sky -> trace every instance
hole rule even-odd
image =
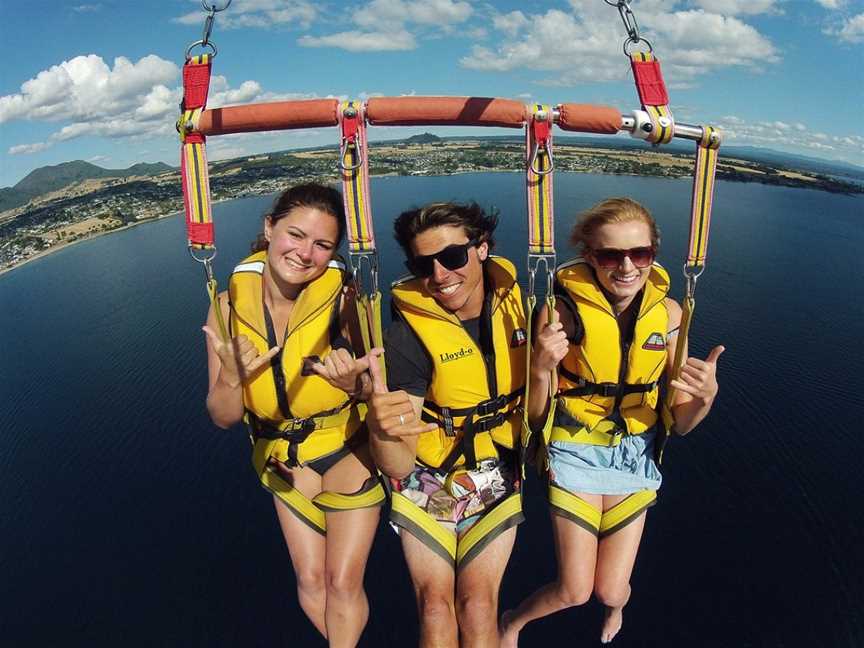
[[[300,98],[435,95],[495,96],[530,102],[607,104],[627,113],[640,107],[622,46],[627,34],[616,8],[600,0],[497,1],[451,0],[363,0],[350,4],[326,0],[234,0],[226,10],[217,14],[210,39],[217,47],[208,107]],[[187,46],[201,37],[206,14],[199,0],[0,1],[0,187],[14,185],[35,168],[79,159],[116,170],[140,162],[179,163],[179,145],[174,127],[181,95],[181,68]],[[640,31],[660,59],[674,115],[681,122],[720,126],[726,144],[753,146],[864,165],[864,0],[630,0]],[[210,161],[279,150],[337,143],[336,128],[210,137],[207,144]],[[371,128],[370,140],[396,139],[427,130],[443,135],[478,133],[479,129]],[[514,134],[511,130],[482,129],[485,134]]]

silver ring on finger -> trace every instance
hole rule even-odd
[[[400,425],[404,425],[405,423],[405,419],[403,414],[399,414],[399,417]]]

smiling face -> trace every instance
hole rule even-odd
[[[454,313],[462,320],[480,316],[484,296],[482,262],[488,257],[488,244],[484,242],[467,250],[467,263],[460,268],[449,270],[435,259],[431,276],[421,279],[426,290],[444,309]],[[423,256],[434,255],[449,246],[467,243],[470,239],[462,226],[443,225],[427,229],[416,235],[410,244],[411,253],[415,256]]]
[[[299,290],[305,284],[319,277],[326,271],[328,263],[334,257],[339,235],[339,226],[335,215],[313,207],[299,206],[293,208],[286,214],[282,215],[275,221],[269,217],[265,218],[264,227],[265,238],[268,242],[268,267],[270,276],[284,294],[289,294]]]
[[[585,257],[593,268],[601,287],[612,305],[619,312],[625,309],[642,289],[648,278],[651,267],[637,268],[629,257],[624,257],[616,267],[609,268],[601,267],[592,251],[604,249],[625,250],[636,248],[652,247],[651,231],[647,223],[639,220],[632,220],[624,222],[606,223],[597,228],[591,238],[585,251]]]

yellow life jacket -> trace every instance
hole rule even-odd
[[[580,258],[560,266],[556,274],[557,281],[575,305],[584,327],[583,338],[579,344],[572,345],[559,367],[559,385],[555,427],[573,427],[573,419],[588,431],[626,427],[628,434],[640,434],[651,428],[656,422],[659,391],[659,379],[666,366],[666,340],[668,328],[668,314],[664,301],[669,289],[668,273],[656,263],[652,267],[642,293],[631,342],[623,339],[614,311],[596,281],[591,266]],[[614,426],[609,424],[609,418],[614,416],[618,421]]]
[[[267,441],[266,457],[294,465],[302,465],[340,449],[361,423],[360,413],[343,391],[334,387],[315,374],[303,375],[303,360],[312,356],[325,357],[331,350],[331,341],[338,332],[338,304],[344,281],[344,264],[333,260],[324,274],[304,287],[291,312],[284,339],[278,339],[264,307],[263,278],[267,255],[266,251],[253,254],[236,266],[229,281],[230,331],[232,336],[245,335],[255,346],[260,354],[266,353],[272,346],[281,345],[281,351],[268,366],[262,369],[242,386],[246,416],[258,453],[257,440]]]
[[[487,358],[456,315],[445,310],[423,289],[421,280],[411,277],[393,284],[392,295],[394,309],[416,334],[432,360],[433,373],[423,406],[423,420],[438,422],[440,429],[421,434],[417,446],[417,460],[423,464],[449,472],[453,467],[465,465],[471,467],[481,460],[499,457],[495,444],[511,449],[517,446],[520,432],[522,396],[524,391],[526,338],[524,310],[513,264],[500,257],[489,257],[484,264],[485,301],[481,317],[481,336],[484,329],[491,332],[492,350]]]

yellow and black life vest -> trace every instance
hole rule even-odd
[[[231,336],[245,335],[262,355],[277,344],[282,348],[271,364],[242,385],[247,424],[255,442],[256,468],[263,472],[264,466],[256,465],[272,458],[293,465],[302,465],[340,449],[361,423],[361,415],[346,394],[315,374],[303,375],[304,358],[325,357],[331,350],[332,341],[339,330],[338,305],[345,277],[343,264],[333,260],[323,275],[305,286],[291,312],[284,339],[277,339],[269,314],[264,307],[262,280],[268,253],[259,251],[236,266],[230,278],[229,288]]]
[[[557,282],[575,304],[585,330],[581,342],[571,347],[559,367],[559,388],[554,428],[570,428],[574,419],[589,435],[593,431],[619,429],[630,434],[640,434],[651,428],[657,420],[659,380],[666,366],[666,339],[668,328],[668,314],[664,301],[669,289],[668,273],[655,262],[642,292],[631,341],[620,329],[612,307],[596,282],[591,266],[580,258],[560,266],[556,274]],[[603,436],[601,441],[608,441],[609,436]],[[614,418],[614,425],[610,425],[609,418]]]
[[[416,334],[432,360],[433,373],[423,407],[423,420],[438,422],[439,430],[423,433],[418,440],[417,459],[423,464],[449,472],[453,467],[465,465],[472,467],[480,460],[499,457],[495,444],[511,449],[517,446],[520,435],[522,395],[524,391],[526,338],[524,310],[513,264],[500,257],[489,257],[484,264],[485,297],[480,326],[482,338],[491,339],[486,352],[475,342],[456,315],[445,310],[424,290],[420,280],[411,278],[394,283],[392,291],[394,309]]]

